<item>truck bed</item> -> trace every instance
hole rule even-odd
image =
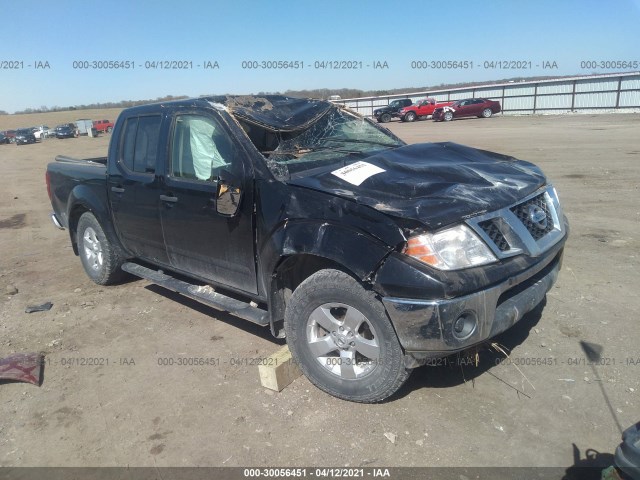
[[[53,210],[63,227],[68,228],[68,215],[67,206],[71,195],[77,198],[79,196],[85,197],[89,195],[98,200],[106,209],[108,200],[107,195],[106,172],[107,157],[100,157],[81,159],[60,155],[55,157],[55,161],[48,164],[47,169],[47,176]]]

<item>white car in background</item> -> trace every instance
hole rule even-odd
[[[37,140],[41,140],[50,136],[55,136],[55,131],[54,129],[50,129],[48,126],[44,125],[39,125],[41,126],[34,127],[33,132]]]

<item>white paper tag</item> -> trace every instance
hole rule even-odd
[[[372,164],[363,161],[359,161],[355,163],[331,172],[331,173],[344,180],[354,185],[358,186],[368,178],[374,175],[385,171],[385,170]]]

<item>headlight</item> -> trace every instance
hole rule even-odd
[[[482,265],[496,261],[497,259],[487,246],[475,235],[471,229],[464,225],[455,226],[435,233],[424,234],[410,238],[404,253],[413,257],[435,268],[442,270],[455,270]]]

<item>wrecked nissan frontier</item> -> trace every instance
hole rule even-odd
[[[128,273],[270,329],[275,338],[286,338],[294,360],[312,383],[331,395],[355,402],[379,402],[401,388],[415,367],[484,343],[509,328],[540,303],[557,278],[569,229],[555,190],[536,165],[507,156],[452,143],[407,144],[387,130],[331,102],[274,96],[217,96],[140,106],[123,110],[113,129],[107,157],[80,160],[59,156],[47,167],[46,182],[53,209],[52,220],[58,228],[68,229],[73,249],[91,280],[102,285],[115,283]]]

